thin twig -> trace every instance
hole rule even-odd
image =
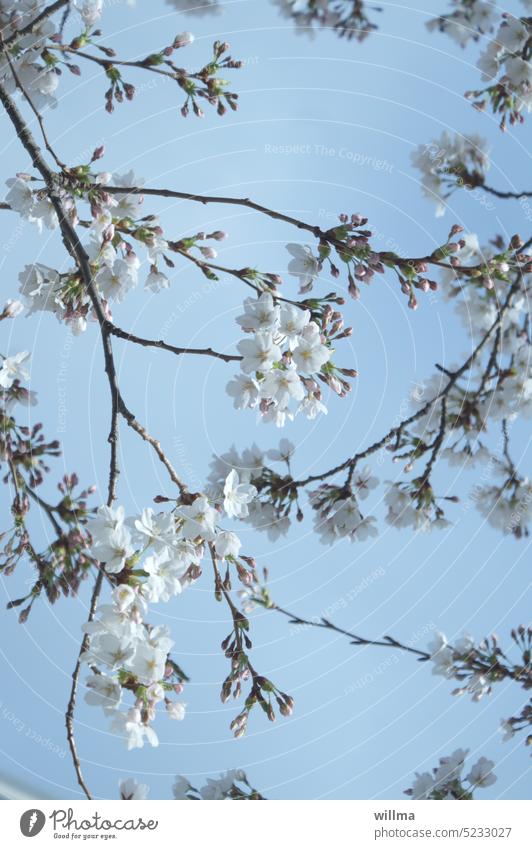
[[[408,652],[417,655],[420,661],[425,661],[430,660],[430,653],[420,650],[402,643],[394,638],[386,636],[381,640],[368,639],[337,626],[323,617],[318,621],[307,620],[292,613],[272,602],[267,609],[271,609],[276,611],[289,618],[291,624],[314,627],[329,630],[349,637],[353,645],[362,645],[393,648]]]

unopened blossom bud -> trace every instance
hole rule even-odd
[[[360,299],[360,291],[355,282],[353,276],[349,275],[348,291],[352,298],[356,300]]]
[[[221,241],[227,238],[229,236],[226,232],[218,230],[210,234],[210,238],[211,238],[217,241]]]
[[[452,237],[462,232],[463,232],[464,228],[458,224],[454,224],[451,229],[450,232],[450,237]]]
[[[280,693],[281,697],[285,702],[285,703],[290,710],[293,711],[295,702],[293,698],[285,693]]]
[[[193,34],[187,31],[184,31],[176,36],[173,43],[173,48],[178,49],[187,46],[194,42],[195,38]]]
[[[279,710],[281,714],[281,715],[286,717],[291,715],[293,711],[293,708],[289,706],[286,702],[279,700],[278,699]]]
[[[184,689],[183,684],[179,683],[176,683],[173,688],[175,693],[177,694],[181,694],[182,693]]]
[[[347,215],[348,214],[343,213],[338,216],[341,223],[347,223],[347,222],[349,219]]]
[[[435,281],[429,280],[429,286],[431,291],[437,291],[439,287],[437,282]]]
[[[494,281],[490,278],[483,278],[482,281],[483,286],[488,290],[493,290],[494,286]]]
[[[24,310],[24,306],[19,300],[8,299],[1,314],[3,318],[14,318],[20,314]]]
[[[99,145],[101,146],[96,147],[93,153],[91,158],[91,162],[93,162],[103,157],[104,155],[105,150],[105,146],[103,145]]]
[[[20,624],[24,624],[27,620],[29,616],[31,609],[31,605],[29,605],[29,606],[20,612],[18,619],[18,623]]]
[[[352,214],[351,217],[351,222],[353,226],[358,227],[362,225],[366,220],[364,217],[359,214]]]
[[[331,319],[334,314],[331,306],[329,304],[324,308],[323,313],[323,323],[326,324],[328,323],[329,319]]]
[[[424,278],[423,278],[418,281],[418,288],[425,293],[429,291],[430,289],[430,285],[428,279]]]
[[[510,243],[510,248],[514,250],[516,250],[520,249],[523,245],[524,244],[521,238],[518,234],[516,234],[511,238]]]
[[[501,262],[498,267],[500,272],[502,273],[506,273],[509,271],[510,267],[508,263],[506,262]]]

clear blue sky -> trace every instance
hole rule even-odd
[[[109,116],[103,112],[104,79],[90,66],[61,84],[61,108],[47,116],[51,136],[65,161],[84,161],[98,143],[107,145],[103,168],[122,171],[132,168],[150,184],[188,191],[244,195],[314,222],[333,221],[340,211],[367,214],[379,248],[393,240],[400,252],[418,254],[439,245],[455,220],[485,240],[497,233],[530,235],[531,223],[517,203],[496,201],[490,210],[464,193],[455,196],[443,222],[422,194],[408,158],[413,147],[449,129],[488,136],[492,152],[491,182],[501,188],[529,188],[530,123],[503,136],[491,115],[478,115],[463,98],[463,91],[478,84],[475,46],[463,52],[444,36],[425,31],[425,18],[444,10],[444,0],[382,3],[379,31],[360,45],[321,31],[314,40],[297,35],[272,5],[244,0],[227,3],[219,17],[184,18],[159,0],[131,7],[110,2],[102,27],[121,55],[145,55],[185,28],[194,31],[197,42],[181,54],[188,67],[202,65],[216,36],[231,42],[233,55],[247,60],[245,69],[230,74],[241,100],[238,114],[182,120],[172,86],[137,73],[138,97]],[[177,657],[192,679],[185,692],[189,712],[183,724],[157,720],[160,748],[126,752],[100,711],[79,702],[77,717],[78,746],[88,784],[99,797],[116,797],[118,779],[131,775],[151,785],[151,798],[168,798],[174,774],[183,773],[194,783],[233,766],[245,768],[254,786],[271,798],[395,798],[410,784],[414,771],[432,768],[440,757],[462,746],[495,760],[498,779],[480,798],[526,798],[528,757],[521,739],[501,744],[498,720],[521,709],[525,693],[502,684],[480,704],[449,696],[454,684],[432,676],[429,668],[385,649],[354,649],[344,638],[310,629],[298,631],[279,615],[259,611],[252,617],[255,665],[297,699],[294,716],[271,725],[256,715],[245,738],[234,742],[228,728],[236,705],[221,706],[218,696],[227,665],[218,648],[227,631],[227,610],[213,600],[208,571],[198,584],[151,617],[172,627]],[[301,418],[281,432],[255,422],[254,414],[234,411],[223,389],[235,366],[204,358],[181,358],[116,343],[122,390],[131,408],[161,439],[178,468],[198,488],[205,479],[212,452],[257,443],[266,450],[285,435],[299,445],[293,465],[298,475],[327,468],[386,432],[415,381],[431,375],[435,362],[449,364],[469,348],[460,324],[442,297],[427,299],[411,314],[390,277],[364,290],[362,300],[345,308],[354,333],[342,356],[361,372],[350,398],[330,401],[330,414],[313,424]],[[375,637],[387,632],[408,642],[437,627],[452,637],[466,629],[478,638],[496,630],[507,646],[509,629],[526,619],[527,542],[504,538],[486,526],[467,499],[451,512],[452,531],[417,537],[383,526],[377,541],[322,547],[312,532],[311,514],[276,545],[246,526],[241,529],[246,550],[270,568],[272,594],[279,604],[309,618],[327,613],[338,625]],[[64,712],[88,600],[88,586],[76,600],[37,604],[25,628],[8,611],[1,614],[2,687],[0,713],[1,770],[63,799],[80,795],[66,750]],[[33,349],[32,384],[41,399],[35,412],[49,437],[60,437],[65,451],[53,471],[77,471],[83,483],[96,483],[104,502],[108,460],[109,399],[96,326],[74,341],[50,314],[5,323],[2,351]],[[240,334],[234,319],[247,292],[232,278],[211,289],[190,266],[178,265],[170,289],[155,297],[139,287],[114,313],[121,327],[178,344],[232,349]],[[220,227],[231,234],[220,250],[222,263],[285,273],[288,257],[283,245],[299,238],[298,232],[246,210],[159,200],[145,204],[145,212],[160,213],[170,238]],[[40,236],[8,213],[2,213],[1,269],[4,298],[17,296],[17,274],[24,263],[37,260],[52,265],[64,261],[58,234]],[[167,486],[163,470],[132,434],[123,432],[120,500],[130,512],[139,511]],[[30,165],[1,117],[2,180]],[[1,584],[4,601],[20,594],[29,573],[23,568]],[[476,479],[461,473],[454,490],[467,492]],[[516,460],[524,453],[526,431],[517,429]],[[387,462],[375,472],[384,480],[397,471]],[[381,519],[385,511],[376,497],[369,505]],[[44,540],[49,530],[42,522],[34,530]],[[441,469],[437,478],[448,487],[449,471]],[[48,738],[59,754],[33,738]],[[52,478],[43,491],[54,498]]]

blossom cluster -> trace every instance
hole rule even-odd
[[[223,773],[216,779],[208,778],[205,785],[198,789],[192,786],[184,776],[176,776],[176,780],[172,788],[174,798],[178,800],[260,800],[264,798],[260,793],[251,786],[245,772],[241,769],[233,769]]]
[[[17,32],[24,29],[42,13],[47,4],[42,0],[3,0],[0,9],[0,26],[4,40],[13,39],[13,44],[9,61],[4,53],[0,59],[0,78],[10,94],[16,94],[18,90],[17,79],[22,84],[37,109],[45,107],[53,108],[57,106],[56,92],[61,78],[61,69],[55,56],[47,48],[60,41],[61,37],[53,20],[46,16],[22,35],[17,36]],[[103,7],[103,0],[80,0],[72,4],[72,8],[77,12],[78,20],[77,25],[82,24],[87,39],[89,32],[101,18]],[[78,67],[63,62],[71,73],[79,74]]]
[[[158,704],[164,702],[166,711],[172,719],[183,719],[186,705],[168,696],[182,691],[185,676],[170,655],[173,642],[166,626],[152,627],[147,621],[148,603],[168,602],[201,575],[201,562],[207,547],[215,565],[215,596],[220,599],[231,589],[230,566],[234,569],[238,580],[246,587],[256,579],[254,559],[239,554],[241,543],[236,534],[218,527],[223,508],[228,518],[245,518],[257,490],[251,484],[242,482],[233,468],[227,476],[218,503],[202,495],[183,495],[172,511],[156,513],[149,507],[139,516],[126,518],[123,508],[100,507],[88,526],[92,539],[91,556],[100,563],[113,586],[112,604],[100,605],[94,618],[83,627],[89,642],[83,658],[93,671],[87,682],[87,702],[101,706],[112,719],[111,728],[123,736],[128,748],[143,747],[145,739],[155,746],[159,741],[152,725]],[[237,737],[244,733],[251,708],[258,703],[273,720],[272,697],[276,699],[282,715],[290,715],[294,701],[253,669],[245,649],[251,648],[247,620],[230,601],[234,627],[222,644],[223,652],[231,662],[231,671],[224,681],[221,698],[225,702],[232,695],[236,698],[241,694],[242,682],[251,681],[251,688],[245,707],[230,726]],[[134,704],[125,710],[118,710],[127,691],[134,696]],[[217,562],[226,564],[226,576],[222,580]]]
[[[410,482],[391,482],[384,498],[388,511],[386,517],[387,523],[397,529],[409,527],[416,531],[424,532],[448,527],[450,523],[445,517],[443,509],[438,503],[428,479],[421,478],[414,479]],[[448,501],[453,497],[446,496]]]
[[[89,638],[89,645],[82,658],[94,671],[87,681],[86,702],[101,706],[112,721],[112,728],[123,736],[129,749],[143,746],[145,737],[152,745],[157,745],[157,736],[151,725],[156,713],[157,703],[164,702],[169,718],[184,719],[185,704],[170,700],[169,694],[182,692],[182,680],[169,656],[173,643],[166,626],[150,627],[145,621],[149,602],[167,601],[178,593],[199,574],[198,565],[202,554],[193,543],[177,536],[173,514],[156,514],[149,508],[136,519],[126,520],[123,508],[100,507],[96,515],[89,523],[94,557],[101,562],[109,575],[117,575],[112,604],[101,605],[96,612],[96,618],[83,627]],[[134,706],[123,712],[119,710],[123,694],[127,689],[135,695]]]
[[[532,641],[532,629],[521,626],[511,632],[512,641],[517,647],[519,654],[517,662],[513,662],[505,651],[501,649],[497,635],[486,638],[477,645],[470,635],[466,634],[451,645],[444,634],[439,632],[427,647],[433,667],[432,674],[459,681],[459,686],[451,694],[456,695],[468,694],[475,703],[491,693],[493,684],[505,680],[511,680],[518,684],[527,692],[532,685],[531,653]],[[511,739],[516,733],[529,727],[532,723],[532,707],[529,700],[519,715],[502,721],[501,728],[505,740]]]
[[[465,47],[472,40],[477,41],[483,35],[491,31],[496,14],[495,6],[484,0],[451,0],[452,11],[441,15],[428,21],[425,25],[429,31],[437,31],[445,33],[461,47]]]
[[[49,470],[49,460],[61,454],[58,440],[46,441],[42,423],[38,422],[31,427],[19,424],[15,412],[17,405],[34,406],[38,403],[36,393],[22,385],[29,379],[29,352],[24,351],[7,357],[0,355],[0,465],[3,475],[3,481],[13,491],[9,514],[12,524],[3,531],[0,558],[0,573],[4,576],[12,575],[21,560],[28,559],[35,570],[35,578],[29,581],[29,591],[21,597],[9,599],[8,609],[20,608],[18,619],[21,624],[27,621],[36,600],[44,594],[52,604],[61,596],[76,595],[82,580],[87,577],[92,561],[86,552],[88,537],[85,527],[88,512],[87,501],[94,491],[92,487],[79,491],[77,474],[65,474],[57,486],[61,497],[57,504],[48,504],[36,493]],[[36,504],[52,523],[54,534],[44,549],[34,548],[27,525],[27,520],[32,504]],[[18,316],[23,308],[21,302],[9,300],[0,314],[0,321]]]
[[[342,488],[323,484],[316,490],[309,493],[309,499],[315,512],[314,523],[315,530],[323,543],[331,544],[342,538],[346,538],[352,541],[363,541],[377,536],[378,532],[375,526],[376,518],[372,515],[363,515],[360,506],[360,500],[367,498],[370,493],[378,484],[378,480],[372,473],[371,469],[367,466],[358,470],[356,468],[349,484]]]
[[[104,172],[94,176],[100,190],[91,198],[91,213],[90,238],[85,247],[94,277],[94,285],[103,302],[106,313],[111,318],[110,303],[121,303],[129,291],[137,286],[141,263],[132,241],[146,250],[149,267],[144,288],[156,293],[170,285],[169,279],[158,267],[158,262],[164,260],[168,245],[156,218],[151,216],[149,222],[141,221],[143,196],[127,192],[128,187],[142,184],[131,171],[123,175]],[[25,266],[19,276],[20,290],[29,314],[39,311],[48,311],[67,324],[75,335],[84,331],[92,313],[90,300],[77,267],[63,273],[40,263]],[[53,229],[58,225],[56,213],[43,190],[33,188],[32,178],[26,174],[20,174],[7,181],[9,189],[5,201],[26,220]],[[78,223],[78,214],[72,194],[64,190],[62,200],[68,210],[73,223]],[[115,188],[124,188],[124,192],[106,193],[103,187],[112,183]],[[104,153],[100,147],[94,152],[92,162]]]
[[[457,749],[451,755],[440,758],[439,765],[430,772],[415,773],[415,780],[410,788],[403,792],[415,800],[471,800],[475,790],[486,788],[494,784],[497,779],[493,771],[495,763],[482,755],[471,767],[469,772],[464,779],[462,775],[469,749]]]
[[[447,199],[458,186],[465,186],[471,189],[483,183],[490,164],[487,142],[481,136],[474,134],[467,135],[451,134],[447,131],[443,131],[440,137],[418,147],[411,154],[412,165],[421,172],[421,181],[423,192],[436,206],[436,214],[439,218],[444,215],[447,207]]]
[[[206,784],[198,789],[192,786],[186,778],[180,775],[176,776],[175,782],[172,788],[174,800],[263,800],[263,796],[251,786],[245,772],[239,768],[223,772],[217,779],[207,778]],[[138,782],[132,778],[119,781],[120,796],[121,800],[147,800],[150,789],[148,785]]]
[[[251,484],[257,492],[256,496],[248,505],[247,515],[239,517],[253,526],[256,530],[265,531],[272,542],[287,534],[290,527],[290,490],[286,476],[280,475],[267,465],[267,461],[288,463],[295,450],[295,445],[287,439],[281,439],[278,449],[263,451],[255,444],[239,453],[234,445],[226,452],[220,455],[215,455],[211,461],[208,482],[209,491],[215,499],[223,493],[224,484],[229,469],[237,470],[240,481]]]
[[[532,108],[532,79],[531,48],[532,23],[530,18],[521,18],[505,13],[495,36],[488,44],[478,60],[477,66],[482,73],[483,80],[490,81],[489,85],[484,89],[470,91],[465,94],[478,109],[486,109],[489,104],[494,114],[501,114],[500,128],[505,129],[508,124],[522,123],[524,119],[523,112],[529,112]]]
[[[341,36],[361,42],[373,31],[377,29],[377,25],[371,21],[366,12],[366,4],[360,0],[318,0],[274,0],[274,4],[278,7],[284,17],[293,19],[296,27],[296,33],[301,33],[314,35],[316,28],[324,28],[336,31]]]
[[[86,697],[90,704],[100,704],[112,718],[112,727],[124,735],[128,748],[143,746],[145,736],[154,746],[158,739],[150,723],[155,717],[157,704],[163,700],[170,718],[183,719],[185,706],[168,698],[169,691],[182,692],[182,680],[169,656],[173,643],[165,626],[152,628],[145,622],[149,603],[167,602],[201,575],[200,565],[206,543],[211,543],[220,559],[236,559],[241,545],[235,534],[217,529],[219,513],[206,497],[199,495],[186,504],[181,504],[172,512],[156,513],[149,507],[136,518],[126,518],[123,508],[100,507],[89,525],[92,542],[91,552],[114,581],[113,604],[99,607],[96,620],[85,624],[85,632],[91,638],[83,659],[98,670],[87,681],[91,691]],[[224,508],[229,517],[242,515],[254,494],[254,487],[240,484],[235,471],[228,475],[225,487]],[[124,690],[130,690],[135,696],[135,705],[124,713],[118,710]]]
[[[242,373],[229,382],[227,391],[237,409],[258,408],[263,422],[274,422],[280,428],[298,412],[304,412],[310,420],[327,410],[321,399],[319,380],[332,387],[342,397],[350,388],[339,370],[330,362],[333,350],[331,344],[346,335],[341,316],[329,307],[322,315],[321,327],[312,318],[311,311],[295,303],[277,302],[270,292],[264,292],[257,298],[249,298],[244,301],[244,313],[235,320],[250,337],[238,343],[237,348],[242,358],[240,363]],[[299,403],[295,411],[290,406],[293,401]]]

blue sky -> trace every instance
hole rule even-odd
[[[185,28],[193,31],[197,41],[181,55],[188,67],[201,66],[217,36],[231,42],[233,56],[247,60],[244,70],[231,72],[232,88],[241,94],[237,114],[182,120],[172,85],[131,73],[138,97],[109,116],[103,110],[104,79],[92,66],[83,66],[83,77],[63,80],[60,109],[47,114],[50,136],[66,162],[86,161],[97,144],[106,144],[102,168],[121,172],[132,168],[150,184],[187,191],[246,196],[314,223],[333,222],[340,211],[368,215],[376,247],[417,255],[441,244],[454,221],[486,240],[496,234],[530,236],[530,221],[518,203],[495,200],[488,206],[466,192],[454,195],[444,220],[434,218],[434,206],[423,197],[408,158],[414,147],[447,129],[487,136],[491,149],[490,182],[500,188],[530,188],[530,123],[503,136],[491,115],[475,113],[462,94],[480,81],[474,66],[479,46],[463,51],[444,36],[426,33],[425,18],[443,11],[444,2],[381,3],[380,30],[360,45],[321,31],[314,39],[298,35],[270,3],[230,2],[217,17],[186,18],[158,0],[131,8],[111,2],[104,18],[104,33],[122,56],[145,55]],[[294,716],[273,725],[253,716],[247,737],[235,742],[227,728],[238,707],[217,697],[227,667],[218,646],[228,630],[227,610],[214,601],[209,572],[184,595],[154,610],[153,621],[171,625],[178,659],[193,680],[185,692],[189,712],[183,724],[157,719],[161,747],[127,753],[99,711],[79,701],[76,736],[87,782],[98,797],[115,797],[118,779],[131,775],[151,785],[151,798],[168,798],[174,774],[184,773],[194,784],[229,767],[241,766],[264,795],[274,798],[397,798],[415,773],[436,765],[438,758],[461,746],[495,760],[498,779],[480,798],[526,798],[528,757],[521,740],[501,744],[498,720],[521,709],[524,693],[503,684],[479,704],[449,696],[454,684],[430,675],[430,669],[388,649],[356,648],[337,635],[295,628],[275,613],[259,611],[252,616],[255,664],[297,700]],[[413,383],[432,374],[436,362],[449,365],[471,347],[456,316],[441,296],[423,299],[413,314],[390,276],[365,289],[361,301],[345,306],[354,334],[342,347],[342,364],[356,366],[360,375],[348,399],[330,399],[329,415],[313,423],[299,418],[282,432],[256,422],[253,412],[234,411],[223,389],[236,367],[208,358],[183,358],[115,343],[120,382],[128,404],[166,446],[170,457],[194,487],[204,482],[212,453],[256,443],[266,450],[285,435],[299,446],[293,464],[298,476],[328,468],[383,434],[404,407]],[[275,545],[245,525],[240,530],[245,549],[270,569],[272,595],[280,605],[308,617],[327,615],[343,627],[376,637],[386,632],[423,648],[437,627],[452,637],[467,629],[479,639],[495,630],[507,646],[509,629],[527,618],[526,542],[505,538],[488,528],[467,498],[451,512],[452,530],[418,537],[382,525],[378,540],[323,547],[312,532],[312,514]],[[9,611],[1,615],[3,676],[0,712],[2,770],[54,797],[75,798],[79,795],[64,736],[64,710],[90,592],[86,586],[77,599],[37,605],[24,628]],[[48,436],[60,438],[65,450],[43,492],[53,498],[53,479],[75,469],[83,483],[95,483],[104,502],[108,459],[109,398],[96,326],[74,340],[52,316],[41,314],[4,325],[2,351],[33,350],[32,385],[39,393],[38,415]],[[170,289],[156,296],[138,288],[113,314],[120,325],[143,336],[231,351],[241,335],[235,318],[248,291],[232,277],[212,286],[190,267],[177,264]],[[219,246],[221,263],[286,273],[286,243],[301,238],[296,230],[242,208],[155,200],[145,203],[145,212],[159,213],[169,237],[222,228],[231,236]],[[4,298],[17,296],[17,274],[24,263],[37,260],[60,267],[64,260],[58,233],[42,235],[6,212],[0,253]],[[167,488],[164,471],[135,436],[122,429],[119,501],[133,514]],[[30,166],[2,117],[2,179]],[[465,493],[476,483],[472,473],[453,480],[445,467],[435,472],[441,484]],[[29,575],[23,567],[1,584],[5,600],[19,595]],[[526,474],[526,429],[516,427],[514,453]],[[384,480],[397,472],[387,459],[375,472]],[[44,542],[49,528],[35,518],[35,534]],[[369,505],[381,519],[384,512],[378,496]],[[296,283],[286,276],[285,290],[295,295]],[[323,293],[333,288],[328,278],[318,284]]]

